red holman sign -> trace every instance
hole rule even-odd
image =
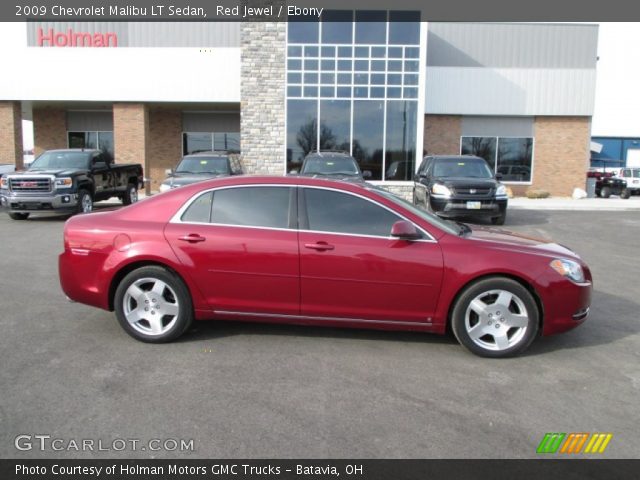
[[[70,28],[63,32],[59,32],[51,28],[45,31],[40,26],[37,30],[36,41],[36,46],[43,47],[118,47],[118,37],[116,33],[112,32],[99,33],[77,32]]]

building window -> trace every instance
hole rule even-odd
[[[311,25],[308,21],[288,23],[287,70],[287,172],[299,169],[305,156],[313,150],[341,150],[349,152],[360,163],[360,169],[372,171],[372,180],[410,181],[415,164],[418,117],[418,77],[420,29],[420,12],[359,11],[325,10],[320,22]]]
[[[185,155],[208,151],[227,151],[233,153],[240,153],[240,133],[236,132],[185,132],[183,135],[183,154]]]
[[[475,155],[485,159],[490,167],[497,173],[502,174],[502,180],[506,182],[516,182],[531,183],[531,175],[533,163],[533,138],[529,137],[461,137],[461,154]]]
[[[95,149],[99,150],[111,160],[114,160],[114,148],[113,131],[76,131],[72,132],[68,132],[68,148],[78,148]]]

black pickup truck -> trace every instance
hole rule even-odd
[[[8,213],[13,220],[24,220],[32,213],[59,213],[66,214],[91,212],[95,201],[105,200],[114,197],[119,197],[125,205],[136,202],[138,198],[138,190],[144,185],[142,165],[138,164],[113,164],[110,157],[97,150],[79,149],[49,150],[40,155],[30,166],[28,170],[3,175],[0,181],[0,208]]]

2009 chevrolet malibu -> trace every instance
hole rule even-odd
[[[61,287],[70,299],[114,312],[125,331],[138,340],[157,343],[171,341],[182,335],[194,320],[223,319],[445,333],[449,327],[461,344],[473,353],[488,357],[503,357],[522,353],[537,336],[562,332],[581,324],[588,314],[592,287],[591,272],[579,256],[564,246],[488,228],[472,228],[434,216],[389,193],[368,185],[300,177],[233,177],[206,181],[161,194],[119,210],[76,216],[67,221],[64,232],[64,252],[58,257]]]

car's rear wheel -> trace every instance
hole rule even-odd
[[[609,198],[611,195],[611,188],[605,186],[604,188],[603,186],[600,192],[600,196],[603,198]]]
[[[121,325],[128,334],[141,341],[152,343],[162,343],[175,340],[187,330],[193,321],[193,309],[190,294],[185,284],[177,275],[162,267],[156,266],[149,266],[137,269],[126,275],[117,288],[114,302],[117,318]]]
[[[126,191],[123,197],[123,204],[125,205],[129,205],[137,202],[138,200],[138,191],[135,185],[131,183],[130,182],[127,186]]]
[[[497,358],[512,356],[519,354],[526,350],[535,338],[539,328],[539,312],[532,294],[522,285],[516,281],[505,277],[492,277],[475,282],[467,287],[458,298],[453,308],[451,322],[452,329],[459,342],[466,348],[479,356]]]
[[[11,213],[9,213],[9,217],[14,220],[26,220],[29,216],[31,214],[27,213],[23,213],[13,212]]]
[[[623,199],[629,199],[631,194],[629,189],[628,188],[624,188],[620,194],[620,197]]]

